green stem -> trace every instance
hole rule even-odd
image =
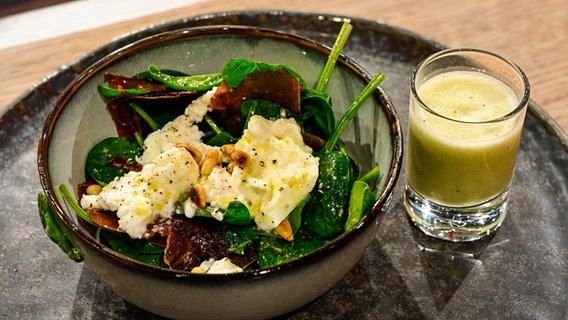
[[[150,117],[140,106],[135,103],[130,103],[130,105],[150,126],[153,131],[155,131],[161,128],[161,126]]]
[[[206,122],[212,129],[217,134],[219,134],[223,132],[223,131],[214,121],[209,115],[205,115],[204,118],[204,119]]]
[[[60,190],[61,195],[69,205],[76,213],[80,218],[89,223],[98,227],[99,226],[95,224],[90,217],[77,202],[74,197],[71,193],[67,188],[65,184],[61,184],[59,187],[59,192]]]
[[[335,65],[338,58],[347,40],[352,29],[352,25],[348,22],[344,22],[344,23],[336,40],[325,65],[315,90],[319,92],[324,92],[328,84]]]
[[[374,180],[379,176],[380,172],[380,171],[377,165],[365,174],[359,179],[358,180],[362,181],[370,185],[373,180]]]
[[[330,138],[327,142],[325,146],[325,152],[329,152],[332,151],[344,130],[356,114],[358,110],[369,95],[373,93],[378,86],[385,78],[384,73],[378,72],[362,91],[352,104],[347,110],[339,122],[335,130]]]
[[[136,141],[140,148],[144,148],[144,139],[141,134],[140,132],[135,132],[134,135]]]

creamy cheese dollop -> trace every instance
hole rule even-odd
[[[85,209],[94,209],[116,211],[119,219],[119,228],[134,238],[142,238],[146,232],[148,225],[160,217],[170,217],[174,212],[176,203],[183,193],[187,193],[199,177],[199,166],[189,152],[184,148],[178,148],[174,147],[162,153],[151,162],[143,166],[140,172],[131,171],[121,177],[117,178],[104,187],[98,195],[84,195],[81,200],[81,206]]]
[[[195,124],[201,122],[209,109],[211,99],[217,88],[213,88],[198,98],[192,101],[185,110],[184,113],[166,124],[161,128],[149,134],[144,141],[144,147],[143,154],[137,158],[137,162],[143,165],[149,163],[161,153],[174,147],[178,144],[187,144],[195,147],[205,154],[209,147],[201,142],[203,134]]]
[[[294,119],[280,119],[273,121],[265,119],[261,116],[255,115],[249,119],[248,126],[241,138],[235,145],[235,150],[240,150],[249,155],[251,161],[243,168],[235,167],[231,174],[221,171],[214,172],[202,184],[207,193],[209,203],[216,204],[223,208],[232,200],[238,200],[245,204],[259,229],[266,231],[272,230],[282,222],[290,213],[309,193],[313,188],[317,180],[319,158],[312,156],[312,149],[303,142],[300,128]]]
[[[199,267],[200,271],[205,273],[212,274],[218,274],[235,273],[242,272],[243,269],[236,265],[232,263],[230,259],[226,257],[218,260],[210,259],[205,261],[201,263]]]

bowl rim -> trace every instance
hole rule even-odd
[[[60,222],[77,237],[86,244],[104,255],[115,263],[164,277],[217,280],[253,278],[291,271],[301,266],[314,264],[329,254],[349,244],[351,240],[368,228],[381,215],[385,215],[401,171],[403,148],[401,124],[394,106],[383,88],[379,86],[373,93],[374,98],[381,103],[390,123],[391,130],[389,132],[393,143],[392,158],[383,190],[370,211],[353,227],[325,245],[304,256],[276,266],[229,274],[199,274],[148,265],[122,255],[103,245],[84,229],[79,227],[64,211],[55,194],[48,167],[51,136],[58,119],[76,90],[82,86],[94,74],[122,57],[131,55],[141,48],[153,47],[167,41],[208,36],[244,36],[263,37],[292,42],[328,56],[331,51],[330,47],[302,36],[268,28],[236,25],[209,25],[176,29],[148,36],[125,45],[99,59],[82,72],[68,84],[50,108],[42,126],[38,145],[37,162],[40,183],[50,205]],[[351,70],[367,84],[373,77],[357,63],[341,52],[336,63]]]

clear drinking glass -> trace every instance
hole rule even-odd
[[[476,240],[489,234],[500,226],[506,215],[508,194],[513,175],[530,92],[528,80],[522,70],[512,62],[493,53],[481,50],[460,48],[444,50],[427,58],[416,67],[411,78],[411,88],[406,170],[406,183],[404,203],[408,216],[420,230],[431,236],[456,242]]]

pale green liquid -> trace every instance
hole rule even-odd
[[[407,163],[407,182],[414,190],[427,199],[442,205],[461,207],[480,204],[497,196],[506,190],[511,182],[520,140],[522,122],[516,117],[510,120],[493,123],[462,123],[435,116],[425,111],[411,102],[411,114],[409,124]],[[418,88],[418,93],[424,103],[436,112],[449,118],[469,122],[489,121],[504,116],[514,110],[518,103],[518,98],[511,89],[493,77],[475,72],[455,71],[436,76],[428,80]]]

